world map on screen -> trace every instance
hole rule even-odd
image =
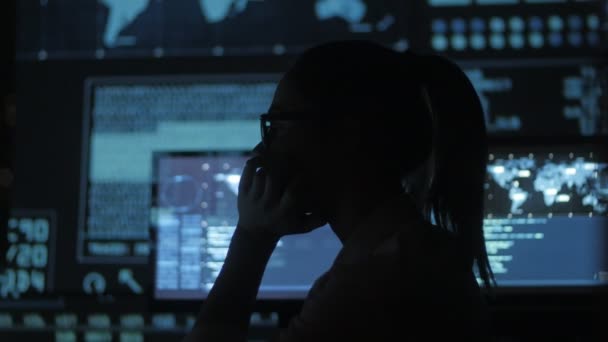
[[[587,211],[597,214],[604,215],[608,213],[608,164],[595,162],[581,157],[574,158],[567,160],[556,160],[537,158],[532,158],[527,157],[496,159],[490,162],[487,167],[489,182],[488,186],[490,199],[495,202],[502,202],[508,214],[522,214],[530,212],[532,206],[529,202],[533,199],[538,200],[533,211],[547,212],[562,211],[568,212]],[[503,190],[502,192],[494,190],[497,188]]]
[[[103,42],[108,49],[120,45],[120,39],[121,32],[148,8],[151,0],[100,0],[102,4],[108,8],[109,13],[103,36]],[[335,18],[339,18],[350,24],[355,24],[359,23],[364,19],[368,7],[363,0],[317,0],[314,4],[314,10],[317,20],[321,21]],[[235,16],[245,12],[252,1],[246,0],[198,0],[200,12],[207,23],[212,24],[222,22],[231,16]]]

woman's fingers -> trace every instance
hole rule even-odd
[[[256,200],[261,199],[264,194],[265,185],[266,181],[266,171],[262,168],[257,171],[254,177],[249,194],[251,198]]]
[[[296,206],[297,202],[296,193],[297,189],[300,185],[300,181],[299,178],[289,184],[286,188],[281,197],[279,205],[279,210],[286,213],[291,213]]]
[[[248,160],[247,161],[243,170],[239,185],[239,193],[247,194],[250,190],[255,177],[257,168],[261,165],[261,157],[255,157]]]
[[[292,181],[285,188],[277,179],[273,179],[265,168],[258,156],[249,160],[243,170],[241,181],[239,185],[239,214],[243,224],[262,227],[266,230],[273,231],[281,235],[285,235],[309,232],[325,224],[324,219],[316,212],[305,214],[303,209],[308,202],[303,195],[307,195],[309,190],[306,186],[302,175]]]
[[[268,176],[266,178],[265,185],[264,194],[262,195],[264,200],[264,208],[271,208],[277,205],[280,198],[280,189],[278,189],[275,182],[274,182],[272,177]]]
[[[255,174],[255,166],[251,163],[247,162],[244,167],[243,170],[240,180],[238,190],[240,195],[244,195],[248,193],[250,189],[253,182],[253,178]]]

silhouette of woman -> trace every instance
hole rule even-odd
[[[314,283],[300,312],[278,336],[279,341],[434,340],[448,334],[453,339],[481,340],[485,338],[486,317],[483,297],[474,272],[475,266],[484,283],[491,287],[493,278],[487,257],[482,230],[483,188],[487,150],[484,120],[480,102],[468,79],[456,65],[442,57],[399,53],[367,41],[346,41],[323,44],[305,51],[280,81],[268,113],[261,116],[262,140],[243,171],[238,198],[239,220],[224,266],[186,341],[245,341],[251,312],[266,264],[280,237],[291,234],[306,233],[328,223],[343,245],[331,268]]]

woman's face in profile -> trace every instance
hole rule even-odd
[[[315,201],[315,197],[322,196],[323,187],[327,180],[328,172],[332,167],[331,162],[331,141],[327,139],[325,124],[318,116],[321,108],[312,101],[308,101],[295,91],[282,83],[278,86],[268,113],[277,119],[271,122],[271,133],[263,147],[259,145],[255,150],[263,157],[266,170],[275,182],[283,187],[296,179],[303,182],[305,191],[296,195],[305,198],[309,196],[311,201]],[[282,115],[294,119],[284,120],[280,119]]]

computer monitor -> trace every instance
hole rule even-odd
[[[500,289],[587,287],[608,284],[608,160],[599,146],[578,145],[554,147],[532,147],[528,146],[492,147],[488,160],[485,190],[485,208],[484,231],[491,266]],[[154,158],[155,181],[152,188],[154,265],[155,270],[154,293],[156,300],[183,300],[205,298],[219,273],[238,219],[237,200],[238,183],[247,152],[155,153]],[[302,299],[318,276],[329,268],[341,245],[327,226],[306,234],[282,238],[270,260],[258,294],[258,299]]]
[[[608,284],[608,161],[601,145],[583,145],[565,146],[527,146],[494,148],[488,158],[487,171],[484,230],[489,259],[499,287],[550,287],[588,286]]]
[[[144,264],[149,261],[148,235],[153,151],[191,151],[233,149],[251,150],[260,140],[259,115],[268,110],[279,74],[206,74],[197,75],[141,76],[90,78],[86,81],[85,114],[83,122],[83,138],[77,254],[78,262],[93,264]]]
[[[179,153],[162,152],[154,154],[154,181],[152,192],[153,213],[152,224],[155,275],[154,284],[154,298],[160,300],[177,300],[202,299],[206,297],[221,269],[238,220],[237,200],[238,188],[242,169],[247,159],[247,153],[235,151]],[[303,299],[316,278],[329,269],[342,244],[327,226],[307,234],[282,237],[269,261],[258,294],[258,299]]]
[[[195,56],[266,56],[298,53],[307,47],[331,40],[370,39],[404,51],[409,45],[410,17],[412,12],[408,3],[398,0],[357,0],[341,1],[325,0],[288,2],[279,0],[252,1],[244,0],[183,0],[177,1],[125,0],[100,0],[82,1],[60,0],[47,1],[33,0],[16,1],[18,14],[17,57],[25,60],[137,58],[153,58]]]
[[[94,77],[86,79],[82,135],[81,176],[76,248],[78,262],[90,264],[144,264],[149,260],[148,223],[150,203],[150,187],[153,151],[247,150],[253,148],[260,140],[258,116],[269,108],[280,74],[193,74],[189,75],[166,75]],[[599,109],[598,88],[599,71],[588,65],[558,67],[531,65],[516,67],[485,66],[465,69],[479,93],[486,112],[486,124],[490,134],[501,132],[526,136],[540,134],[565,134],[596,135],[605,132],[605,113]],[[549,81],[534,84],[536,79]]]

